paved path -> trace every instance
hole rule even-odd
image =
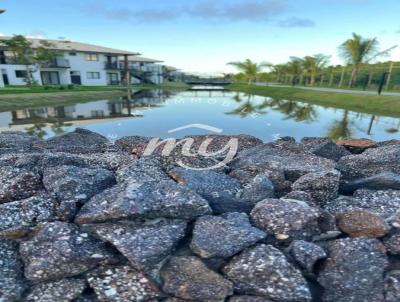
[[[326,92],[330,92],[345,93],[350,94],[369,95],[377,95],[377,92],[373,91],[354,90],[346,89],[329,88],[319,87],[311,87],[299,86],[295,86],[295,88],[303,89],[306,90],[310,90]],[[283,87],[294,87],[292,86],[286,85],[282,85],[270,83],[255,83],[256,85],[261,86]],[[400,92],[382,92],[381,96],[382,95],[387,96],[399,96],[400,98]]]

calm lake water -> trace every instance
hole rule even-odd
[[[73,130],[77,127],[83,127],[102,134],[113,140],[130,135],[166,137],[179,137],[190,134],[210,134],[210,130],[193,127],[168,134],[169,130],[192,124],[200,124],[222,129],[221,134],[236,134],[243,133],[253,135],[268,142],[281,136],[292,136],[299,140],[305,136],[327,136],[333,139],[348,138],[369,138],[380,140],[400,138],[400,118],[379,116],[319,106],[300,102],[288,101],[224,91],[216,87],[211,90],[200,87],[188,91],[176,92],[157,90],[137,91],[128,96],[115,99],[102,99],[70,105],[23,109],[9,112],[0,112],[0,131],[11,130],[20,130],[29,132],[45,138]]]

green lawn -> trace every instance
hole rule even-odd
[[[43,107],[48,106],[73,104],[75,103],[107,98],[112,99],[116,99],[122,96],[126,95],[127,88],[122,86],[76,86],[72,89],[60,89],[53,87],[46,89],[40,86],[30,88],[26,87],[9,87],[0,89],[0,112],[20,109],[25,108]],[[139,90],[142,89],[162,89],[171,90],[178,89],[183,90],[188,88],[189,86],[183,83],[166,83],[159,85],[152,85],[148,84],[140,85],[133,85],[129,86],[129,89]]]
[[[289,87],[279,87],[259,86],[243,84],[232,84],[226,87],[230,90],[275,98],[284,99],[309,103],[320,105],[326,107],[331,107],[372,114],[396,117],[400,117],[400,97],[393,96],[363,95],[338,93],[336,92],[322,92]]]

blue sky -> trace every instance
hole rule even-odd
[[[4,35],[21,34],[55,39],[62,37],[67,39],[140,52],[145,56],[164,60],[168,64],[191,72],[212,73],[233,71],[232,67],[226,66],[227,62],[249,58],[256,61],[266,61],[274,63],[282,63],[288,60],[289,56],[304,56],[310,54],[323,53],[332,56],[332,63],[342,63],[337,53],[337,47],[354,32],[370,37],[378,37],[382,50],[400,43],[400,0],[229,0],[195,0],[189,1],[167,0],[148,0],[144,1],[130,0],[107,1],[99,0],[1,0],[0,5],[8,11],[0,17],[0,33]],[[391,53],[391,59],[400,61],[400,47]]]

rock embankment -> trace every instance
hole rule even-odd
[[[306,302],[310,301],[343,302],[393,302],[400,300],[400,141],[383,142],[349,141],[336,144],[327,138],[306,138],[299,142],[287,137],[271,143],[265,143],[251,136],[194,136],[192,154],[180,145],[168,154],[163,154],[160,146],[151,156],[142,156],[151,137],[125,137],[111,144],[104,136],[81,129],[45,141],[20,132],[0,132],[0,301],[84,302],[97,301],[155,301]],[[217,153],[233,138],[238,141],[238,152],[230,163],[211,170],[206,169],[223,160],[224,155]],[[194,154],[207,139],[212,155]]]

